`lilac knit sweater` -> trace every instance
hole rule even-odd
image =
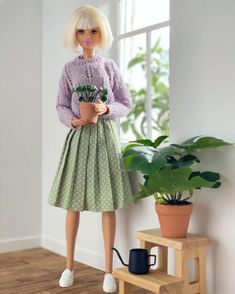
[[[59,88],[57,98],[56,107],[60,121],[69,128],[75,129],[79,128],[72,126],[71,121],[72,117],[80,118],[79,101],[79,97],[77,93],[72,93],[72,88],[87,84],[94,85],[98,87],[104,87],[108,89],[108,94],[106,104],[110,110],[108,114],[99,115],[99,118],[110,118],[114,119],[117,117],[125,116],[131,111],[133,104],[130,93],[120,74],[119,69],[116,64],[112,59],[105,58],[97,54],[90,58],[84,58],[82,54],[76,56],[73,60],[65,64],[59,81]]]

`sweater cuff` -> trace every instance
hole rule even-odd
[[[116,105],[112,104],[110,104],[108,105],[109,111],[109,112],[101,115],[108,118],[116,118],[116,117],[118,114],[116,110]]]
[[[106,105],[107,109],[108,110],[104,113],[102,114],[106,114],[110,113],[110,110],[108,105]]]

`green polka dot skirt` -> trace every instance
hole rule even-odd
[[[76,211],[111,211],[133,205],[135,201],[131,187],[129,177],[123,161],[122,152],[117,126],[115,120],[108,118],[98,119],[97,124],[90,124],[81,126],[76,129],[70,129],[66,137],[60,157],[59,162],[48,198],[48,203],[54,206]]]

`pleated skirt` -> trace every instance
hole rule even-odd
[[[63,208],[67,210],[80,211],[111,211],[133,205],[136,201],[133,194],[127,170],[125,168],[122,153],[121,145],[115,120],[108,118],[98,119],[97,124],[91,124],[80,126],[76,129],[70,129],[65,139],[57,168],[52,184],[48,199],[48,203],[54,206]]]

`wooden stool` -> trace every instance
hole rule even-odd
[[[119,294],[127,294],[131,293],[131,288],[133,284],[139,287],[153,292],[157,294],[182,294],[181,289],[184,283],[182,279],[163,273],[157,270],[150,270],[148,274],[141,275],[137,275],[133,274],[128,271],[128,267],[121,267],[123,268],[118,268],[113,271],[113,275],[119,279]]]
[[[161,236],[160,229],[151,229],[149,230],[137,231],[135,235],[137,239],[140,239],[140,247],[148,250],[150,252],[151,247],[158,247],[158,269],[163,272],[167,273],[168,252],[168,248],[174,248],[176,253],[176,260],[175,264],[176,272],[176,277],[181,278],[185,282],[182,290],[182,294],[191,294],[195,293],[202,294],[206,294],[206,256],[205,252],[207,247],[209,243],[209,239],[206,237],[192,234],[188,234],[186,238],[165,238]],[[194,262],[194,280],[189,282],[189,263],[192,258]]]

